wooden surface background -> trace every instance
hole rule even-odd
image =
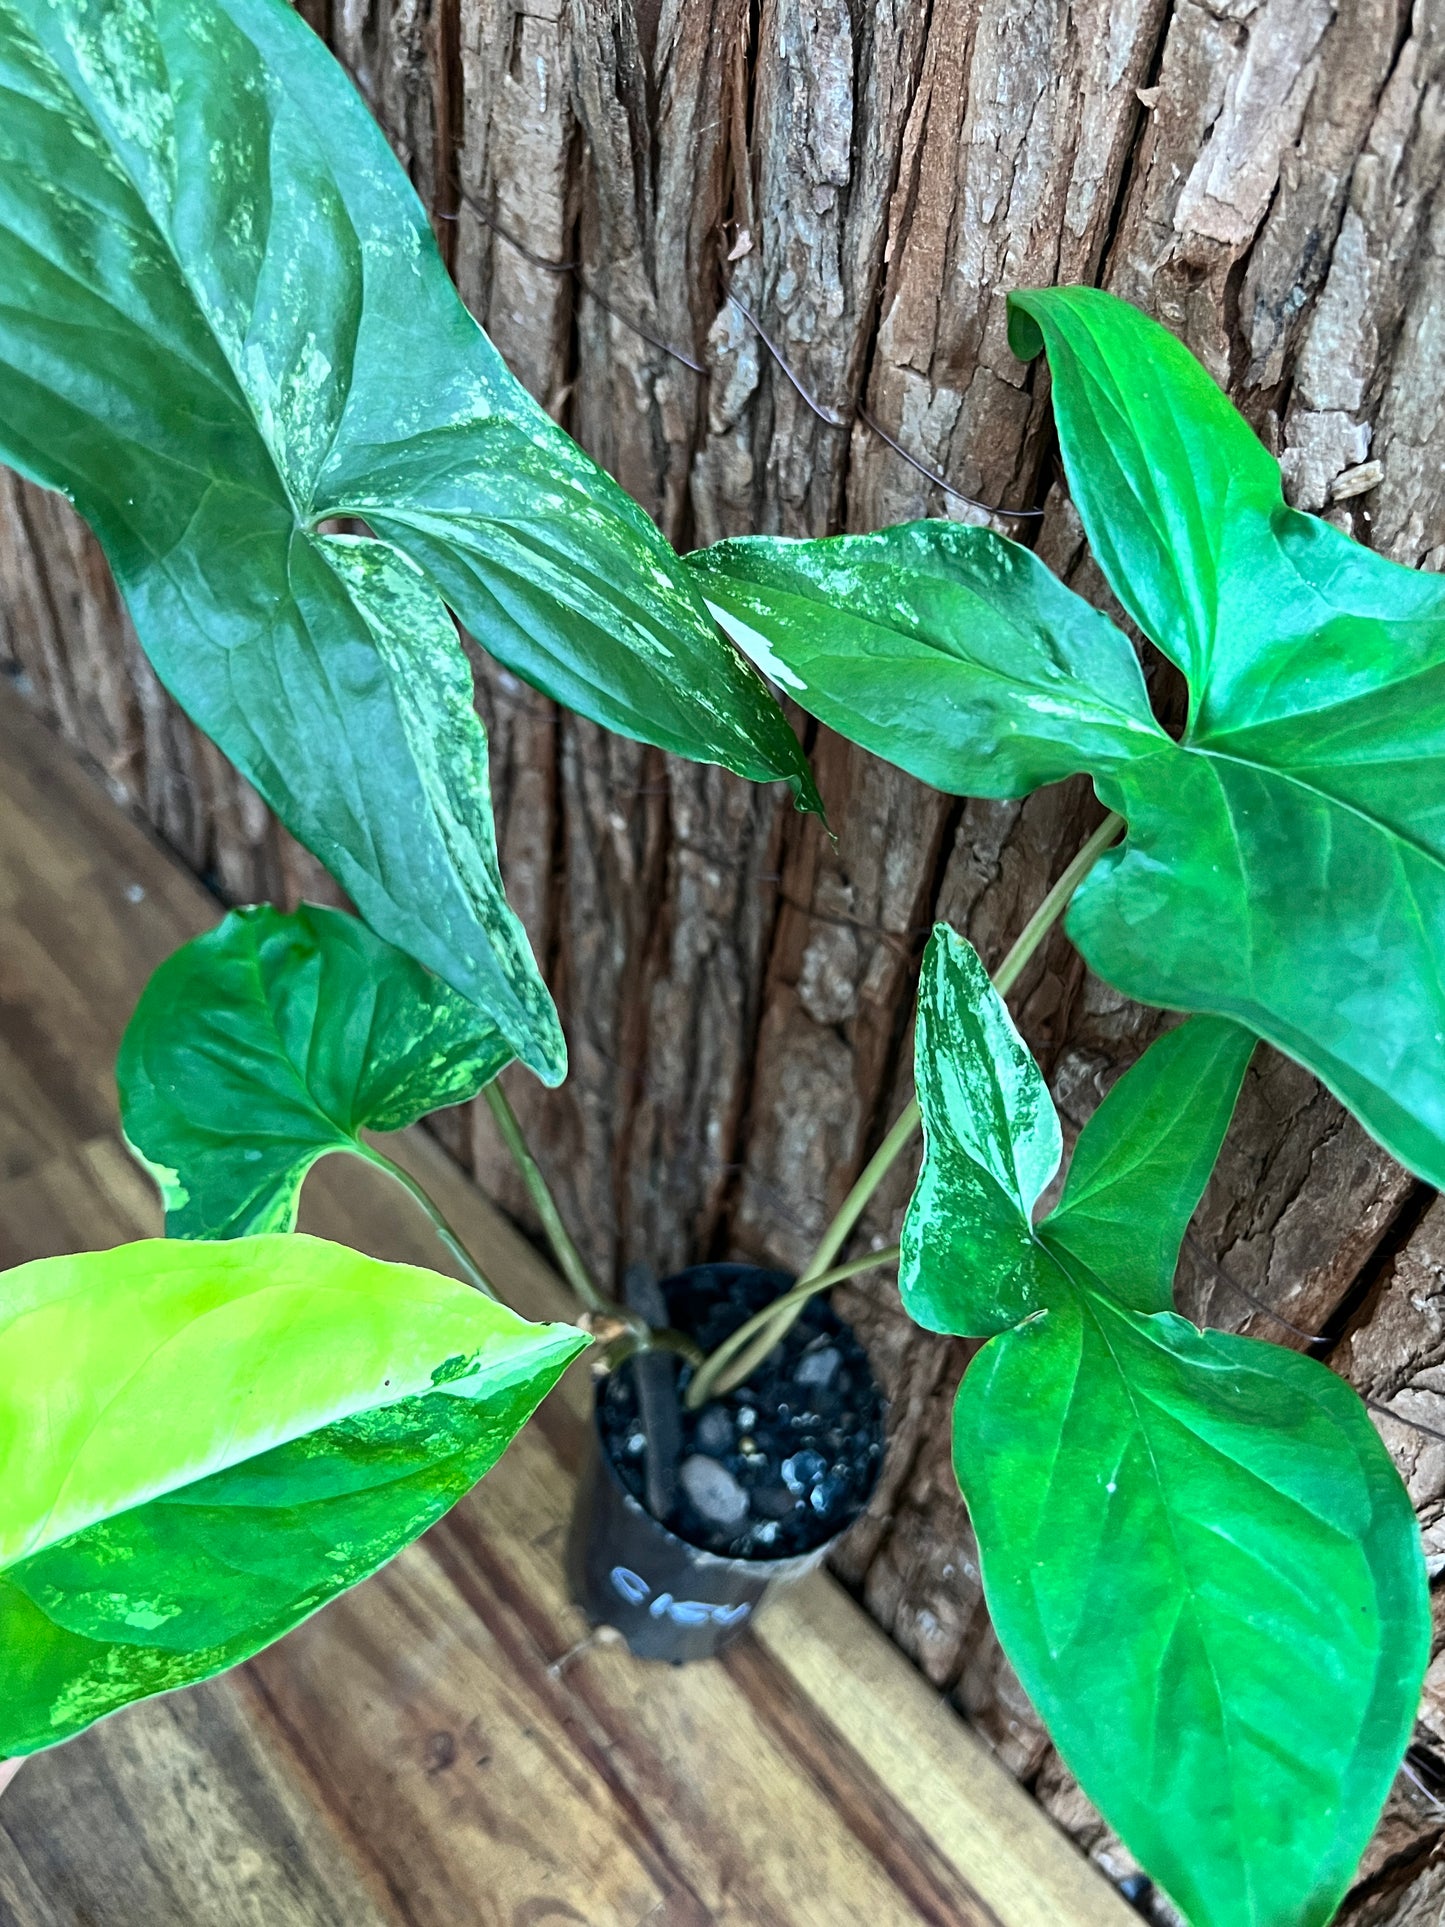
[[[1130,1927],[1127,1906],[837,1584],[823,1572],[773,1602],[724,1659],[679,1670],[634,1662],[619,1644],[592,1638],[564,1583],[564,1546],[589,1423],[589,1371],[575,1366],[485,1481],[415,1546],[246,1666],[195,1689],[137,1705],[27,1764],[0,1803],[0,1927],[770,1927]],[[159,1232],[159,1197],[122,1142],[110,1061],[141,984],[164,955],[215,920],[216,901],[102,790],[10,690],[0,693],[0,1266]],[[387,1146],[425,1186],[508,1301],[531,1318],[569,1317],[574,1309],[558,1279],[431,1138],[411,1131]],[[302,1227],[396,1261],[450,1268],[428,1221],[397,1188],[352,1158],[326,1158],[302,1195]]]
[[[1445,566],[1445,8],[1436,0],[530,0],[304,0],[411,168],[463,294],[523,380],[683,545],[753,528],[812,533],[964,510],[859,419],[842,431],[813,415],[723,292],[731,280],[809,392],[836,414],[856,403],[955,488],[1004,507],[1045,506],[1038,546],[1068,582],[1109,606],[1058,478],[1043,384],[1007,352],[1003,296],[1012,285],[1096,280],[1145,305],[1187,338],[1283,460],[1292,498],[1409,565]],[[617,740],[556,711],[478,653],[505,870],[564,1014],[573,1070],[561,1093],[512,1088],[584,1245],[604,1268],[636,1258],[664,1267],[727,1249],[796,1264],[906,1093],[910,988],[929,923],[944,916],[995,961],[1097,817],[1085,788],[1061,785],[1017,806],[944,800],[804,722],[838,844],[766,792]],[[1437,1571],[1445,1548],[1445,1214],[1295,1066],[1262,1051],[1185,1261],[1181,1304],[1199,1319],[1298,1345],[1310,1338],[1372,1398],[1433,1432],[1380,1420],[1412,1486]],[[233,899],[324,894],[324,880],[170,704],[137,654],[97,552],[63,504],[0,478],[0,648],[37,701],[187,861]],[[947,1464],[947,1409],[965,1351],[911,1331],[883,1283],[849,1295],[895,1401],[885,1490],[838,1562],[870,1610],[1058,1817],[1115,1868],[1125,1863],[1050,1749],[990,1636],[969,1532]],[[1068,1120],[1077,1126],[1157,1023],[1089,977],[1057,936],[1013,999]],[[1436,1920],[1445,1815],[1445,1677],[1348,1917],[1358,1923]],[[526,1216],[484,1116],[448,1116],[444,1139],[509,1207]],[[902,1174],[866,1229],[890,1235],[908,1179]]]

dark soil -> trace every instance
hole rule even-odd
[[[686,1542],[724,1556],[770,1560],[804,1553],[834,1537],[859,1515],[878,1478],[884,1443],[884,1401],[858,1340],[821,1298],[810,1301],[786,1338],[741,1386],[697,1412],[682,1411],[676,1501],[662,1523]],[[791,1286],[789,1276],[751,1266],[722,1264],[697,1267],[662,1282],[671,1322],[710,1351],[754,1313]],[[629,1491],[644,1505],[646,1448],[633,1366],[624,1362],[598,1389],[603,1445]],[[679,1362],[675,1387],[680,1398],[690,1380],[691,1368]]]

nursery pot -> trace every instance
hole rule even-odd
[[[712,1656],[741,1635],[770,1591],[814,1569],[864,1507],[877,1480],[882,1460],[884,1401],[859,1343],[830,1307],[814,1299],[780,1348],[736,1390],[683,1419],[673,1478],[675,1500],[665,1522],[649,1511],[635,1361],[628,1360],[600,1384],[569,1540],[568,1565],[573,1595],[593,1624],[614,1626],[637,1657],[678,1663]],[[661,1284],[671,1322],[709,1349],[793,1282],[784,1274],[743,1265],[706,1265],[683,1271]],[[734,1508],[746,1500],[748,1511],[730,1524],[718,1517],[718,1489]],[[688,1369],[669,1363],[665,1368],[678,1393],[686,1386]],[[712,1506],[709,1517],[698,1510],[694,1493]]]

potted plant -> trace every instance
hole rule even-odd
[[[730,1361],[715,1348],[792,1281],[746,1266],[701,1266],[619,1303],[597,1286],[565,1225],[496,1079],[513,1054],[486,1013],[351,916],[311,905],[289,914],[263,905],[237,910],[161,964],[143,992],[117,1060],[122,1119],[128,1140],[159,1181],[171,1236],[212,1240],[294,1230],[304,1175],[321,1156],[349,1151],[397,1181],[431,1217],[443,1244],[478,1290],[492,1288],[433,1202],[365,1133],[395,1130],[436,1109],[483,1094],[516,1155],[587,1333],[599,1340],[598,1450],[587,1479],[574,1565],[580,1595],[594,1617],[618,1625],[638,1653],[675,1660],[705,1656],[739,1633],[769,1585],[811,1566],[867,1501],[882,1458],[882,1401],[862,1349],[821,1300],[744,1382],[734,1366],[716,1398],[683,1400],[708,1369],[707,1345],[720,1368]],[[841,1268],[842,1276],[887,1259],[885,1253]]]
[[[203,1241],[289,1232],[304,1171],[325,1151],[350,1148],[417,1188],[361,1138],[485,1090],[587,1322],[614,1358],[699,1357],[693,1342],[598,1289],[563,1226],[495,1076],[514,1060],[552,1084],[565,1074],[565,1048],[553,1006],[499,876],[481,727],[452,613],[507,667],[595,722],[757,780],[788,780],[802,807],[819,807],[805,757],[764,682],[708,617],[689,572],[643,514],[524,393],[455,297],[414,194],[340,68],[282,0],[111,15],[28,0],[6,17],[0,55],[11,111],[0,139],[6,313],[0,328],[0,452],[30,479],[67,493],[101,538],[143,644],[166,685],[350,895],[365,923],[323,910],[242,912],[162,967],[121,1053],[122,1110],[133,1142],[160,1178],[171,1234]],[[750,1552],[786,1532],[781,1498],[827,1541],[865,1498],[881,1451],[881,1402],[862,1356],[820,1306],[812,1318],[848,1354],[818,1413],[769,1458],[748,1439],[749,1478],[771,1469],[774,1507]],[[847,1476],[798,1476],[819,1438],[843,1425]],[[475,1286],[486,1284],[448,1226],[441,1239]],[[677,1616],[660,1624],[696,1648],[696,1630]],[[695,1520],[696,1469],[676,1490]]]
[[[1260,1343],[1196,1330],[1171,1312],[1173,1263],[1242,1069],[1238,1026],[1300,1059],[1413,1171],[1437,1184],[1445,1174],[1445,1029],[1439,1017],[1445,866],[1438,819],[1440,666],[1445,659],[1445,584],[1393,564],[1283,502],[1278,466],[1191,355],[1162,328],[1104,292],[1060,288],[1011,298],[1015,351],[1048,354],[1063,467],[1097,561],[1129,618],[1187,677],[1190,713],[1178,739],[1155,720],[1130,641],[1023,549],[983,529],[933,522],[823,542],[740,539],[693,558],[718,620],[800,703],[834,727],[935,785],[966,795],[1011,796],[1087,771],[1108,814],[1069,870],[1067,928],[1093,970],[1141,1001],[1206,1014],[1162,1038],[1114,1090],[1079,1142],[1060,1209],[1035,1225],[1033,1209],[1058,1160],[1057,1125],[1039,1075],[975,957],[945,932],[930,945],[920,994],[916,1102],[898,1119],[849,1200],[853,1219],[923,1120],[926,1154],[903,1234],[904,1306],[925,1325],[989,1338],[959,1389],[954,1450],[1001,1642],[1083,1787],[1193,1922],[1325,1922],[1345,1889],[1407,1742],[1431,1638],[1424,1568],[1403,1488],[1355,1395],[1318,1363]]]
[[[1001,1637],[1083,1784],[1200,1927],[1324,1922],[1345,1886],[1406,1740],[1429,1640],[1423,1568],[1408,1499],[1357,1400],[1311,1360],[1188,1326],[1168,1309],[1174,1259],[1257,1034],[1293,1051],[1422,1175],[1440,1174],[1434,817],[1418,790],[1445,631],[1440,590],[1283,507],[1276,467],[1181,347],[1123,305],[1081,290],[1018,297],[1017,345],[1049,348],[1065,467],[1095,550],[1126,610],[1189,675],[1195,701],[1181,742],[1154,721],[1130,644],[1016,544],[946,523],[823,544],[729,543],[687,563],[515,385],[450,290],[417,201],[339,70],[281,0],[201,0],[184,10],[13,0],[1,21],[0,456],[72,499],[98,532],[160,676],[348,892],[360,912],[241,910],[161,966],[128,1030],[119,1066],[126,1131],[161,1183],[172,1240],[19,1268],[0,1285],[0,1659],[7,1671],[0,1754],[33,1752],[132,1698],[204,1676],[261,1645],[409,1540],[475,1479],[589,1336],[611,1366],[595,1512],[665,1526],[668,1476],[710,1457],[749,1498],[769,1485],[830,1530],[829,1454],[786,1468],[742,1386],[846,1387],[854,1406],[813,1416],[861,1452],[858,1500],[878,1422],[859,1363],[818,1305],[830,1280],[896,1255],[905,1304],[923,1324],[989,1338],[960,1391],[958,1453]],[[801,750],[762,680],[716,631],[709,610],[753,661],[833,725],[947,788],[1000,796],[1089,769],[1110,812],[994,977],[950,932],[931,942],[919,1000],[917,1102],[886,1137],[800,1281],[716,1274],[614,1299],[588,1277],[495,1081],[512,1060],[555,1084],[566,1067],[556,1014],[498,875],[482,737],[451,613],[517,674],[601,724],[816,799]],[[525,1326],[504,1310],[429,1199],[418,1199],[476,1290],[295,1235],[296,1196],[317,1156],[347,1150],[416,1188],[366,1137],[483,1090],[531,1190],[586,1329]],[[1068,924],[1091,964],[1130,993],[1202,1015],[1163,1037],[1117,1087],[1081,1139],[1058,1210],[1032,1221],[1059,1156],[1058,1120],[1000,997],[1078,888]],[[657,1631],[713,1645],[746,1618],[701,1575],[727,1554],[658,1533],[647,1556],[684,1561],[686,1593],[619,1557],[603,1568],[584,1532],[576,1566]],[[922,1118],[926,1153],[899,1250],[837,1262],[877,1183]],[[698,1435],[714,1415],[732,1428],[719,1456]]]

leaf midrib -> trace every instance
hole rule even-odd
[[[1267,779],[1273,779],[1299,789],[1325,805],[1349,815],[1402,848],[1411,850],[1439,869],[1445,867],[1445,857],[1417,838],[1371,814],[1360,806],[1289,770],[1228,751],[1205,745],[1180,743],[1176,745],[1183,753],[1200,757],[1212,762],[1226,763],[1250,770]]]
[[[1229,1769],[1230,1809],[1233,1817],[1236,1861],[1240,1867],[1251,1914],[1256,1912],[1252,1863],[1243,1849],[1248,1830],[1241,1817],[1238,1802],[1237,1777],[1233,1768],[1233,1741],[1226,1699],[1220,1683],[1220,1674],[1202,1624],[1196,1591],[1180,1546],[1165,1483],[1155,1452],[1153,1439],[1130,1380],[1095,1304],[1095,1295],[1069,1277],[1069,1283],[1077,1295],[1082,1316],[1089,1319],[1110,1357],[1148,1458],[1165,1523],[1181,1593],[1181,1613],[1188,1612],[1207,1665],[1219,1716],[1219,1727]]]
[[[847,608],[848,623],[906,643],[926,659],[935,658],[962,673],[984,677],[1012,691],[1052,694],[1050,684],[1013,675],[996,665],[943,647],[926,634],[917,635]],[[1072,671],[1055,666],[1054,673],[1064,700],[1075,684],[1087,693],[1093,716],[1104,724],[1118,727],[1129,736],[1145,736],[1166,745],[1172,741],[1148,708],[1146,691],[1144,713],[1132,712],[1103,697],[1094,685],[1086,683]],[[827,597],[800,594],[796,590],[743,582],[741,587],[753,587],[770,596],[785,597],[814,609],[830,609],[835,606]],[[1030,631],[989,608],[988,614],[1012,635],[1034,647],[1036,639]],[[854,658],[837,650],[815,649],[814,656],[846,661]],[[736,591],[739,584],[729,577],[720,577],[723,587]],[[1087,719],[1090,713],[1079,700],[1074,708]],[[945,580],[945,587],[962,588]]]
[[[253,937],[247,946],[247,959],[254,977],[256,1000],[275,1043],[278,1055],[290,1072],[312,1113],[335,1132],[342,1141],[334,1148],[364,1150],[359,1137],[360,1121],[354,1128],[332,1117],[317,1100],[308,1078],[293,1060],[283,1038],[276,1015],[269,998],[261,965],[259,944]],[[308,1061],[320,1027],[314,1020],[309,1027]],[[318,983],[317,1008],[319,1015],[322,992]],[[372,1023],[376,1015],[373,1002]]]

